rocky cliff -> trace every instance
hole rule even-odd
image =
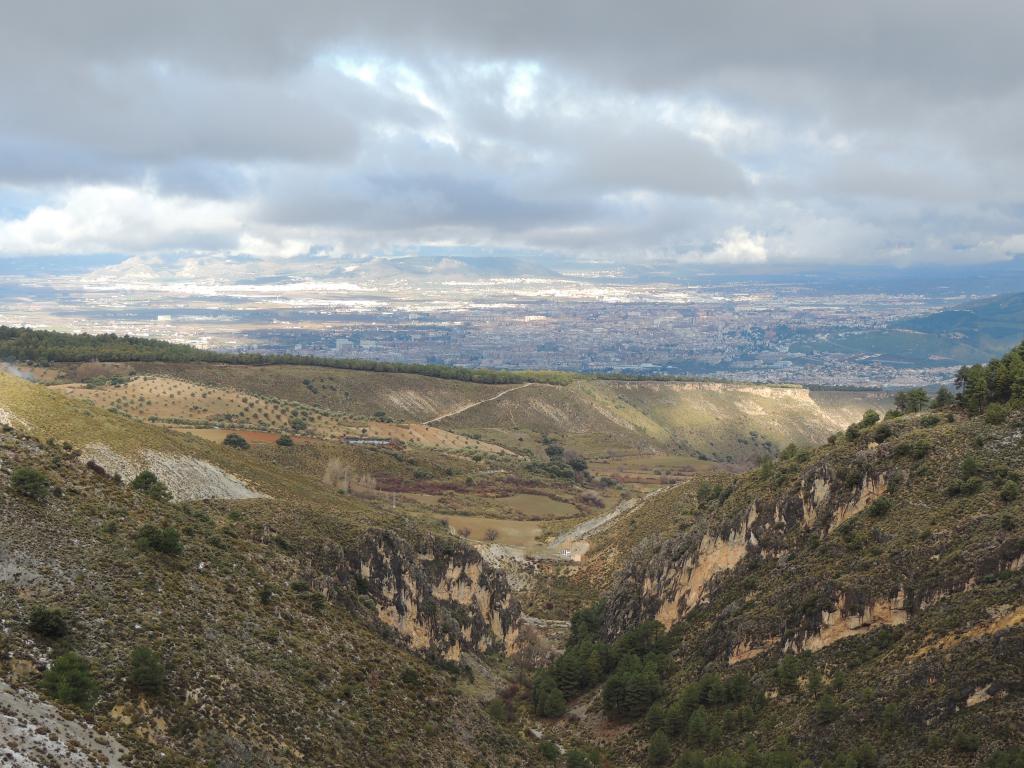
[[[974,419],[955,410],[858,425],[817,450],[787,450],[779,459],[743,476],[699,479],[667,491],[616,523],[606,542],[626,542],[630,531],[643,531],[647,540],[634,551],[603,604],[577,616],[577,640],[547,673],[568,700],[567,732],[604,744],[613,765],[647,765],[659,750],[685,766],[881,766],[910,768],[925,764],[971,767],[1013,765],[1024,738],[1024,508],[1020,488],[1024,475],[1024,413]],[[587,693],[601,684],[601,696]]]
[[[913,615],[941,604],[948,597],[971,591],[977,584],[1020,570],[1024,562],[1024,540],[1005,521],[991,538],[970,535],[971,504],[984,508],[978,496],[960,500],[958,514],[947,522],[958,530],[919,528],[929,500],[938,492],[945,506],[956,499],[935,484],[958,473],[921,463],[921,433],[911,423],[886,428],[890,442],[880,445],[870,440],[821,451],[814,461],[779,465],[739,480],[726,498],[707,503],[681,535],[648,544],[641,555],[634,557],[607,600],[605,629],[609,638],[652,618],[668,629],[699,608],[719,609],[709,641],[720,656],[736,664],[776,647],[787,652],[817,651],[843,639],[907,622]],[[992,483],[998,485],[1011,470],[992,462]],[[943,458],[929,440],[932,465]],[[768,599],[777,610],[755,604]]]
[[[370,599],[380,621],[395,631],[402,641],[412,649],[457,661],[464,651],[482,652],[513,652],[519,631],[520,609],[503,574],[486,563],[476,550],[448,538],[425,536],[414,544],[389,531],[376,529],[370,531],[354,546],[345,551],[324,549],[316,559],[312,586],[337,600],[348,600],[355,594]]]

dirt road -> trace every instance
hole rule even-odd
[[[496,400],[514,391],[534,385],[533,381],[524,384],[505,390],[492,397],[472,403],[448,413],[423,422],[424,425],[429,425],[448,418],[452,417],[483,404],[489,402]]]

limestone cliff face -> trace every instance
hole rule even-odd
[[[625,573],[609,601],[609,629],[613,634],[637,622],[653,618],[668,628],[700,604],[714,587],[715,578],[732,570],[747,556],[774,557],[783,551],[785,535],[793,528],[815,529],[823,536],[862,511],[885,491],[887,484],[885,473],[866,474],[854,488],[840,487],[833,471],[826,465],[818,465],[802,477],[799,490],[776,500],[756,500],[742,513],[725,522],[708,520],[704,530],[691,530],[680,539],[664,543],[649,557],[636,558],[634,565]]]
[[[388,531],[371,531],[354,547],[344,552],[320,553],[313,585],[340,600],[354,592],[370,598],[380,621],[394,630],[404,643],[414,650],[441,655],[450,660],[458,660],[464,651],[485,652],[510,652],[514,649],[519,630],[520,609],[503,574],[489,566],[475,550],[448,539],[427,537],[416,546]]]
[[[970,591],[983,580],[1024,568],[1021,540],[1013,539],[1000,544],[982,542],[951,559],[941,536],[934,544],[923,545],[880,564],[867,562],[851,573],[835,572],[833,576],[804,582],[803,565],[830,557],[824,552],[845,553],[840,527],[858,517],[888,490],[894,470],[890,463],[871,461],[873,449],[856,456],[858,471],[841,473],[824,461],[810,467],[784,491],[758,494],[744,505],[738,496],[676,538],[653,546],[635,557],[607,598],[605,632],[610,638],[643,621],[656,620],[668,629],[704,604],[721,607],[714,616],[702,615],[701,621],[711,621],[707,650],[735,665],[771,650],[816,652],[848,637],[861,635],[885,626],[897,626],[952,595]],[[744,612],[754,591],[770,583],[755,595],[764,605],[744,618],[732,618]],[[787,606],[765,622],[750,615],[769,616],[774,602]],[[744,581],[747,598],[737,599],[736,581]],[[874,524],[865,522],[860,528],[867,533]],[[715,599],[729,593],[725,603]]]

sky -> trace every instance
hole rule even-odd
[[[184,259],[254,256],[252,263],[304,264],[450,248],[459,252],[553,254],[571,263],[736,265],[984,263],[1024,254],[1024,3],[932,0],[741,2],[558,0],[390,2],[218,0],[60,2],[0,0],[0,257],[81,260],[98,255]]]

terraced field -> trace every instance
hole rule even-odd
[[[361,419],[345,416],[318,406],[311,406],[298,401],[254,394],[235,387],[206,385],[165,376],[143,375],[124,379],[102,379],[98,382],[59,384],[52,385],[57,390],[140,420],[201,430],[195,434],[213,439],[223,439],[222,431],[262,433],[266,437],[254,436],[254,440],[273,440],[282,434],[303,434],[327,440],[340,440],[346,436],[386,439],[449,451],[469,450],[496,453],[506,452],[503,448],[423,424]]]
[[[138,373],[169,376],[212,386],[233,388],[268,397],[275,397],[322,408],[352,417],[367,419],[380,412],[393,419],[402,421],[423,422],[492,396],[505,389],[508,385],[491,385],[440,379],[410,374],[337,370],[302,366],[250,366],[203,364],[133,363],[132,367]]]

